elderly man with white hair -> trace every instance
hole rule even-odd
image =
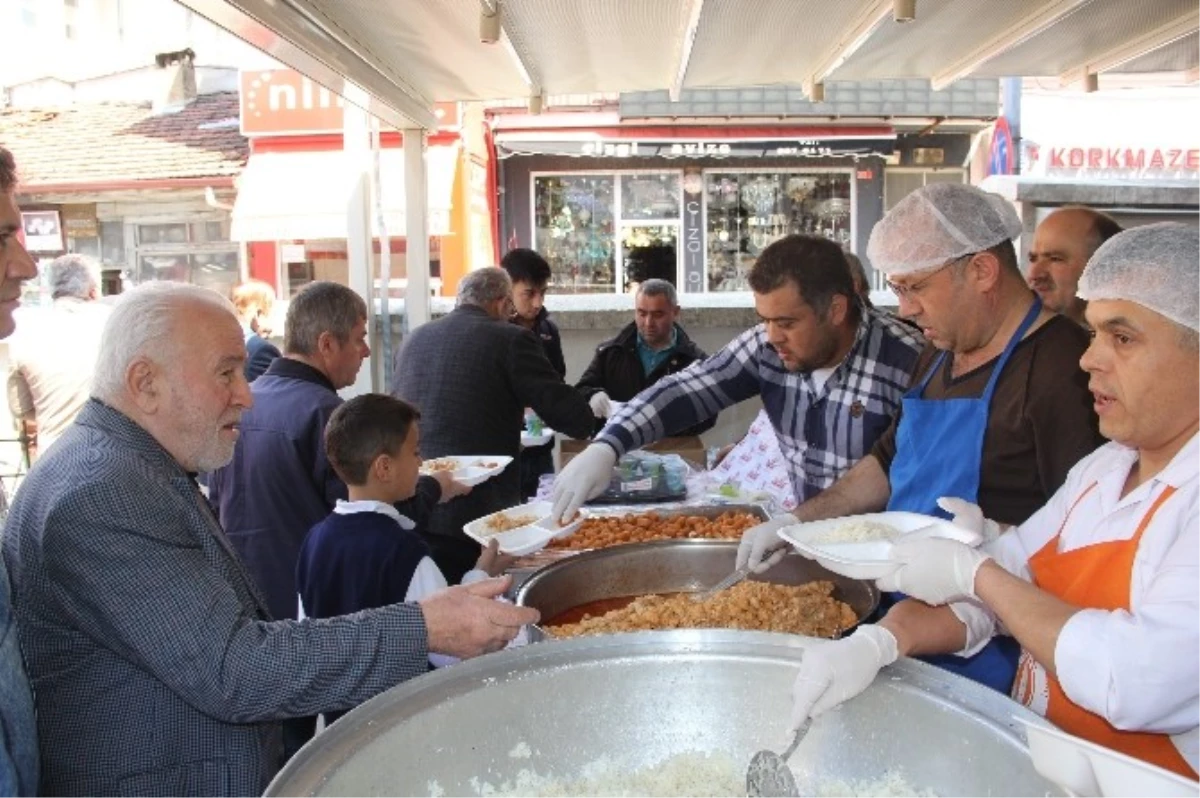
[[[101,335],[110,308],[100,302],[100,266],[93,258],[77,254],[67,254],[54,259],[45,269],[54,304],[47,312],[29,314],[10,344],[8,389],[10,408],[30,433],[36,432],[36,452],[40,457],[62,435],[88,399]]]
[[[162,282],[141,286],[122,296],[112,313],[101,344],[92,397],[57,445],[31,469],[13,505],[3,540],[20,640],[33,688],[42,765],[40,792],[45,795],[260,795],[282,764],[281,720],[351,707],[427,670],[429,651],[464,657],[499,649],[538,613],[492,600],[509,586],[506,578],[441,591],[418,603],[394,605],[319,621],[274,620],[195,482],[194,473],[219,468],[233,456],[241,415],[253,402],[243,370],[246,355],[242,333],[229,300],[199,286]]]
[[[911,594],[905,615],[884,620],[896,655],[976,650],[997,633],[1011,635],[1023,649],[1013,697],[1069,733],[1196,780],[1200,718],[1200,488],[1198,477],[1200,413],[1200,233],[1194,225],[1163,222],[1118,233],[1096,251],[1082,275],[1080,291],[1094,338],[1079,364],[1087,374],[1103,434],[1111,441],[1080,461],[1048,503],[1015,530],[978,549],[945,538],[898,543],[892,551],[902,566],[879,587]],[[858,655],[848,638],[808,651],[795,686],[795,725],[858,694],[873,680],[882,662]],[[979,508],[963,507],[977,525]]]
[[[1103,442],[1084,374],[1076,367],[1089,339],[1082,327],[1045,309],[1022,275],[1012,241],[1021,231],[1021,223],[1009,202],[967,184],[932,184],[905,196],[873,229],[867,251],[873,266],[886,274],[899,302],[899,313],[920,326],[929,344],[921,354],[898,415],[867,456],[829,488],[798,506],[792,519],[776,519],[746,532],[738,560],[760,569],[781,559],[786,548],[775,532],[782,525],[884,510],[951,515],[938,501],[945,496],[978,504],[986,516],[1009,526],[1024,522],[1061,487],[1071,467]],[[967,657],[945,656],[930,661],[1005,693],[1011,688],[1020,652],[1015,645],[1002,639]],[[882,661],[895,659],[895,644],[882,627],[868,627],[848,639]],[[900,597],[885,595],[885,609]]]

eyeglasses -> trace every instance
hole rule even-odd
[[[974,257],[978,253],[970,253],[961,257],[949,261],[936,269],[925,277],[909,286],[902,286],[888,279],[886,283],[899,300],[916,298],[936,275],[957,264]]]

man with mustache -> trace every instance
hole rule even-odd
[[[760,396],[780,445],[796,498],[809,499],[834,482],[864,456],[890,423],[907,386],[922,340],[912,329],[888,315],[859,303],[841,246],[819,236],[789,235],[767,246],[748,275],[760,324],[738,336],[721,351],[646,388],[616,413],[594,442],[568,464],[555,482],[554,517],[570,519],[581,504],[606,489],[617,456],[707,420],[725,408],[756,395]]]
[[[1078,281],[1090,257],[1107,240],[1121,231],[1120,225],[1109,216],[1086,207],[1067,207],[1052,212],[1037,226],[1029,253],[1028,281],[1030,286],[1038,295],[1047,309],[1067,316],[1081,325],[1085,325],[1084,314],[1085,302],[1077,296]]]
[[[878,582],[881,589],[909,593],[879,625],[877,636],[890,642],[889,662],[903,655],[978,651],[993,635],[1012,635],[1022,648],[1013,697],[1069,733],[1196,780],[1200,753],[1200,534],[1200,385],[1200,234],[1194,224],[1161,223],[1121,232],[1097,250],[1078,284],[1094,336],[1079,364],[1086,373],[1102,433],[1110,441],[1074,465],[1061,489],[1025,523],[978,550],[948,539],[900,542],[892,550],[901,568]],[[885,662],[861,654],[847,639],[806,651],[795,686],[794,727],[865,690]],[[979,509],[970,504],[962,508],[978,525]]]
[[[397,683],[427,672],[429,651],[464,657],[498,650],[538,613],[492,600],[507,588],[509,579],[492,579],[440,592],[418,603],[394,605],[319,621],[276,620],[194,480],[196,472],[219,469],[233,457],[242,415],[254,402],[243,371],[246,355],[242,331],[229,300],[200,286],[156,281],[121,295],[104,330],[91,399],[54,448],[31,469],[14,503],[2,546],[11,573],[19,635],[35,694],[43,795],[260,795],[283,763],[282,720],[353,707]]]

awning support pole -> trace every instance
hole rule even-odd
[[[407,288],[405,294],[405,318],[404,329],[406,333],[431,320],[430,297],[430,257],[428,227],[428,206],[427,173],[425,156],[426,144],[425,130],[418,128],[404,128],[403,133],[405,168],[406,257]]]
[[[345,105],[343,138],[348,167],[354,176],[353,187],[347,205],[347,255],[350,287],[365,300],[368,313],[368,343],[372,350],[370,358],[359,371],[354,384],[340,393],[345,398],[376,390],[376,370],[378,359],[378,340],[374,331],[375,308],[373,285],[372,231],[370,221],[371,193],[371,158],[369,130],[369,115],[352,102]]]

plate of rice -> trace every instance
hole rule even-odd
[[[944,537],[975,546],[980,542],[979,536],[944,519],[923,514],[906,512],[884,512],[851,516],[796,524],[780,529],[777,534],[804,556],[814,560],[832,572],[854,579],[878,579],[895,571],[900,565],[890,558],[893,544],[907,534],[930,527],[921,536]]]

